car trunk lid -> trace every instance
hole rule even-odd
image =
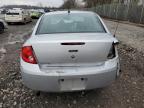
[[[108,34],[104,33],[73,33],[71,34],[56,34],[38,35],[33,37],[32,42],[32,46],[34,50],[35,54],[39,64],[45,66],[51,67],[52,66],[80,66],[89,64],[99,64],[103,63],[107,60],[107,56],[110,50],[111,46],[114,41],[115,38],[114,38]]]

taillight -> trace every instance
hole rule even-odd
[[[37,63],[33,50],[32,46],[26,46],[22,47],[22,49],[21,56],[24,61],[31,64],[37,64]]]
[[[116,57],[115,50],[115,45],[113,43],[112,46],[107,57],[109,59],[114,59],[112,58]]]

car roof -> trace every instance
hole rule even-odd
[[[65,10],[63,11],[55,11],[47,13],[45,13],[45,15],[49,15],[60,14],[64,14],[68,13],[68,9],[67,11]],[[70,10],[70,13],[82,13],[89,14],[93,14],[98,15],[96,13],[89,11],[82,11]]]

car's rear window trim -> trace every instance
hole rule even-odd
[[[107,33],[105,32],[55,32],[53,33],[47,33],[35,34],[38,35],[51,34],[64,34],[75,33],[75,34],[78,33]]]
[[[43,19],[44,16],[44,14],[41,18],[36,31],[35,35],[39,35],[38,32],[40,28],[41,23]]]
[[[104,31],[103,33],[107,33],[106,29],[98,16],[97,16],[100,23]]]

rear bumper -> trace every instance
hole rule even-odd
[[[44,91],[51,92],[59,92],[68,91],[83,90],[87,90],[91,89],[100,88],[110,85],[116,78],[116,77],[119,73],[119,62],[118,58],[114,58],[116,59],[108,61],[103,65],[101,66],[89,67],[85,67],[69,68],[65,68],[61,69],[59,68],[53,69],[48,72],[46,72],[40,71],[39,67],[37,65],[33,65],[26,63],[22,60],[21,61],[21,72],[23,81],[26,86],[34,90]],[[64,80],[62,83],[61,80]],[[74,83],[75,81],[75,85]]]

